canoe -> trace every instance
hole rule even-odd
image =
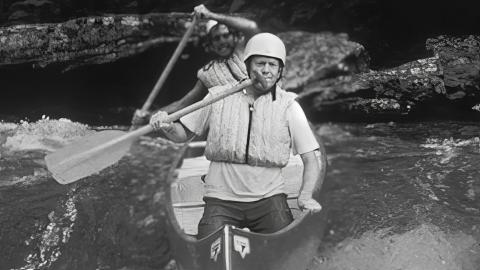
[[[196,239],[197,225],[203,213],[203,182],[200,177],[207,173],[209,161],[202,155],[204,143],[192,143],[185,150],[181,166],[171,173],[170,191],[166,193],[168,222],[167,231],[171,252],[178,268],[182,270],[287,270],[301,270],[306,269],[318,249],[326,222],[326,210],[313,214],[309,213],[305,214],[299,208],[297,202],[297,195],[300,188],[302,171],[303,166],[300,158],[291,156],[289,163],[282,173],[286,176],[286,191],[289,205],[295,218],[292,223],[280,231],[269,234],[261,234],[227,225],[202,239]]]

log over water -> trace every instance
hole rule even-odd
[[[65,65],[69,69],[85,65],[108,63],[122,58],[136,55],[148,49],[166,42],[178,42],[192,17],[186,13],[163,13],[142,15],[117,15],[79,18],[60,23],[55,23],[20,25],[0,28],[0,67],[10,65],[31,64],[35,67],[44,67],[50,64],[58,64]],[[202,23],[197,25],[191,40],[197,39],[202,30]]]

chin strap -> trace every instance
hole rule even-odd
[[[272,88],[272,90],[270,90],[272,95],[272,101],[275,101],[276,99],[276,94],[277,84],[276,82]]]

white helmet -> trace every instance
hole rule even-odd
[[[217,25],[218,23],[218,21],[214,20],[208,20],[206,24],[205,23],[206,33],[209,34],[211,30],[211,29]]]
[[[244,52],[244,63],[250,56],[257,55],[271,57],[279,59],[285,66],[286,56],[286,49],[284,44],[280,38],[273,34],[269,33],[260,33],[253,36],[247,43]]]

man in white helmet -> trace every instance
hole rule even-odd
[[[171,113],[179,110],[199,100],[207,94],[207,89],[214,86],[237,82],[248,77],[243,60],[243,53],[246,40],[259,32],[257,25],[254,21],[245,18],[227,15],[211,12],[202,4],[194,8],[195,16],[206,19],[209,19],[206,24],[207,42],[206,47],[206,51],[214,55],[214,59],[198,70],[197,75],[198,80],[192,89],[182,98],[162,108],[161,110]],[[133,119],[132,124],[137,126],[146,123],[150,113],[137,110]]]
[[[277,84],[282,74],[286,56],[285,46],[277,36],[269,33],[261,33],[252,37],[246,45],[244,59],[250,76],[255,73],[261,75],[267,83],[266,87],[258,83],[195,112],[185,116],[175,123],[163,123],[167,113],[159,112],[152,117],[150,123],[156,130],[163,130],[168,138],[177,142],[185,141],[195,134],[200,135],[208,131],[207,143],[205,155],[211,162],[205,181],[205,210],[198,227],[199,238],[206,236],[225,224],[248,228],[252,231],[262,233],[272,233],[285,227],[293,220],[286,198],[284,187],[285,181],[280,170],[287,165],[291,151],[301,156],[304,165],[302,186],[298,198],[299,207],[306,211],[316,212],[321,210],[321,205],[312,197],[313,191],[321,185],[319,157],[319,145],[300,106],[295,100],[296,95],[282,90]],[[211,88],[206,98],[233,86],[228,84]]]

